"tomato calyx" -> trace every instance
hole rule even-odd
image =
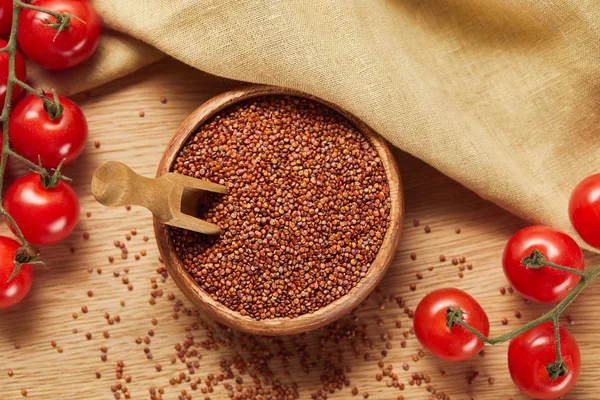
[[[52,169],[53,173],[52,174],[48,173],[48,172],[45,168],[41,167],[41,158],[39,162],[41,170],[39,171],[32,171],[40,174],[40,181],[43,188],[48,190],[53,188],[57,186],[61,181],[69,182],[73,179],[67,177],[62,174],[61,170],[64,160],[62,160],[56,169]]]
[[[453,328],[458,322],[460,319],[462,322],[462,316],[466,314],[460,307],[460,305],[457,307],[449,307],[446,311],[446,319],[447,321],[446,326],[449,328]]]
[[[568,373],[568,369],[565,363],[562,359],[557,359],[555,362],[551,363],[546,366],[546,369],[551,380],[555,380],[567,374]]]
[[[521,260],[521,264],[527,268],[538,269],[546,265],[547,264],[547,260],[543,253],[536,249],[534,249],[530,255],[525,257]]]
[[[85,24],[85,21],[70,13],[62,12],[56,18],[56,22],[49,19],[45,19],[46,25],[56,30],[57,31],[53,39],[55,41],[59,34],[70,26],[71,18],[73,18]]]
[[[26,264],[40,264],[45,265],[43,261],[39,260],[39,255],[30,255],[26,247],[19,247],[15,252],[14,256],[15,266],[12,272],[7,281],[10,282],[19,272],[22,266]]]
[[[60,103],[58,95],[53,91],[53,98],[50,98],[43,90],[40,97],[44,103],[43,106],[45,111],[51,120],[54,120],[60,118],[64,111],[64,106]]]

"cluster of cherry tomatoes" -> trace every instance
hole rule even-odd
[[[27,76],[23,54],[29,61],[51,70],[64,70],[80,65],[93,55],[98,45],[101,27],[99,17],[88,0],[33,0],[25,3],[58,14],[60,18],[39,10],[22,7],[20,13],[17,38],[18,48],[15,61],[15,76],[21,81],[25,81]],[[23,87],[14,84],[11,98],[12,110],[8,124],[11,149],[20,156],[47,169],[56,169],[72,162],[83,152],[87,138],[87,124],[84,114],[76,104],[65,97],[33,94],[23,95]],[[15,180],[4,194],[3,206],[18,226],[27,242],[36,245],[53,245],[65,239],[76,226],[79,216],[79,203],[75,193],[68,183],[35,173],[30,173]],[[0,236],[0,309],[11,307],[21,301],[30,290],[32,279],[32,270],[29,264],[22,265],[17,274],[9,280],[15,268],[15,256],[22,245],[13,239]],[[0,39],[0,48],[7,46],[7,39],[11,32],[13,13],[13,0],[0,0]],[[0,53],[0,105],[5,103],[9,68],[8,53]],[[11,230],[16,232],[9,222]]]
[[[581,271],[585,270],[582,250],[569,235],[546,226],[532,226],[520,230],[510,238],[505,248],[502,261],[505,275],[516,292],[530,300],[545,303],[560,302],[579,283],[581,276],[569,272],[547,267],[527,268],[520,261],[536,250],[542,253],[549,262]],[[566,328],[559,326],[560,354],[568,372],[552,379],[547,366],[555,362],[556,356],[554,325],[549,321],[518,335],[510,341],[508,349],[508,368],[513,381],[522,392],[536,399],[554,399],[565,395],[577,381],[580,371],[580,351],[575,339]],[[423,346],[441,359],[457,362],[470,359],[479,353],[484,345],[483,341],[461,325],[447,326],[447,309],[461,307],[463,321],[488,338],[489,332],[489,322],[485,311],[473,297],[458,289],[448,288],[434,291],[423,298],[415,311],[414,322],[415,333]],[[585,179],[577,185],[570,198],[569,211],[571,222],[582,239],[593,247],[600,248],[600,173]]]

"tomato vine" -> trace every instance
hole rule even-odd
[[[600,275],[600,266],[584,272],[576,269],[556,264],[548,261],[542,252],[534,249],[530,255],[522,259],[521,264],[524,268],[530,268],[537,269],[543,267],[547,267],[579,275],[581,279],[577,285],[550,311],[536,319],[514,330],[494,338],[489,338],[470,325],[463,319],[461,311],[459,307],[448,307],[446,314],[447,326],[451,328],[456,325],[460,325],[483,341],[484,343],[492,345],[508,341],[546,322],[552,321],[554,327],[554,331],[556,355],[555,361],[546,366],[550,379],[554,380],[568,372],[568,369],[562,358],[560,349],[559,320],[560,315],[574,300],[594,279]]]
[[[2,146],[0,162],[0,193],[2,193],[4,177],[7,163],[9,157],[20,161],[27,165],[33,171],[41,175],[42,181],[56,185],[61,180],[69,181],[70,179],[62,175],[60,171],[60,165],[51,173],[43,167],[27,159],[11,149],[9,142],[9,120],[11,112],[11,104],[14,86],[17,85],[29,93],[38,96],[43,100],[46,109],[52,111],[54,115],[60,115],[61,106],[55,93],[52,99],[42,91],[36,90],[16,76],[15,65],[17,54],[17,38],[20,14],[22,9],[27,8],[48,14],[56,19],[55,26],[58,34],[69,26],[70,18],[77,18],[67,13],[61,13],[35,6],[19,0],[13,0],[12,24],[9,39],[5,47],[0,49],[0,53],[8,53],[8,72],[6,94],[0,118],[2,126]],[[9,279],[13,278],[19,271],[23,264],[43,264],[36,255],[31,255],[29,245],[17,223],[0,202],[0,215],[4,216],[12,227],[20,242],[20,246],[14,253],[15,267]]]

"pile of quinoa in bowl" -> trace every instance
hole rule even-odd
[[[294,318],[320,309],[349,293],[366,274],[382,243],[390,222],[390,190],[382,161],[368,139],[340,114],[326,106],[311,100],[292,96],[262,96],[238,103],[216,114],[191,135],[177,156],[172,167],[173,172],[226,185],[229,191],[228,195],[206,194],[197,205],[200,217],[221,227],[221,236],[213,237],[178,228],[168,227],[173,247],[183,266],[198,285],[216,301],[241,314],[259,320],[285,317]]]

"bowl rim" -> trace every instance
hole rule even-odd
[[[192,112],[180,126],[169,142],[158,165],[156,177],[169,172],[179,152],[193,133],[210,118],[227,107],[252,98],[273,95],[293,96],[308,99],[324,105],[341,114],[368,139],[381,158],[390,190],[390,222],[381,245],[365,276],[347,294],[312,313],[307,313],[295,318],[285,317],[257,320],[249,316],[244,316],[215,300],[197,284],[185,269],[174,249],[167,226],[154,219],[154,229],[159,251],[170,275],[187,298],[197,307],[222,324],[249,333],[271,336],[301,333],[319,328],[349,313],[367,297],[381,280],[389,267],[394,256],[400,236],[404,214],[403,193],[400,173],[395,160],[385,140],[366,124],[352,114],[329,102],[304,92],[282,87],[263,85],[247,85],[222,93],[209,99]]]

